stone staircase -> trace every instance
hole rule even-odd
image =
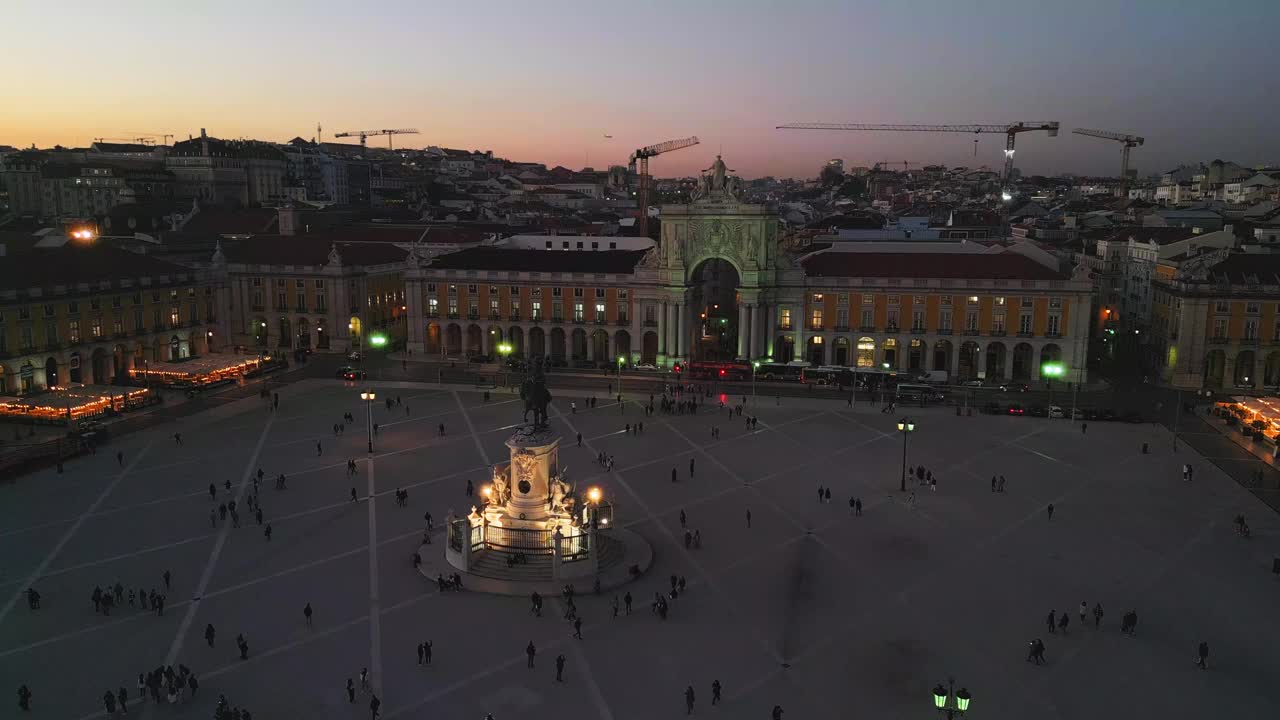
[[[526,555],[527,562],[508,566],[506,553],[489,550],[479,552],[474,558],[469,573],[477,576],[507,581],[526,581],[530,582],[547,581],[552,578],[552,561],[550,555]],[[604,535],[599,538],[601,544],[600,567],[601,571],[623,561],[625,553],[625,545]],[[565,572],[581,576],[576,570],[577,562],[564,566]],[[583,560],[579,563],[586,564],[590,560]]]

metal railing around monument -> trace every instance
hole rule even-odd
[[[586,532],[562,536],[559,540],[559,546],[558,551],[562,562],[570,563],[589,559],[591,550],[591,537]]]
[[[452,521],[448,527],[448,547],[455,552],[462,553],[464,545],[464,539],[468,532],[469,521],[464,518]]]
[[[528,555],[551,555],[553,531],[522,528],[487,526],[483,544],[486,549],[509,553],[522,553]]]

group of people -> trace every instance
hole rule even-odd
[[[133,588],[126,588],[118,581],[112,586],[108,585],[105,590],[100,586],[95,586],[91,598],[95,612],[108,616],[113,608],[117,606],[124,607],[126,600],[129,607],[136,607],[145,611],[153,611],[162,616],[166,601],[165,593],[159,593],[153,588],[148,592],[139,587],[136,593]],[[40,595],[33,589],[28,589],[28,600],[32,610],[39,608]],[[163,575],[166,590],[170,588],[171,574],[166,570]]]

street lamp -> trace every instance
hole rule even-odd
[[[503,342],[497,345],[497,351],[502,358],[503,374],[503,385],[507,386],[507,374],[508,370],[507,359],[510,354],[513,350],[513,346],[509,343]]]
[[[618,385],[619,395],[623,395],[623,385],[622,372],[625,361],[624,356],[620,355],[616,359],[618,375]]]
[[[590,504],[588,511],[588,515],[585,519],[590,525],[596,525],[599,518],[599,507],[602,497],[602,490],[597,486],[593,486],[587,490],[586,497]]]
[[[368,452],[371,456],[374,452],[373,445],[372,412],[372,403],[376,398],[376,393],[370,390],[360,392],[360,398],[366,402],[367,406],[367,420]]]
[[[752,373],[751,377],[752,381],[752,397],[754,402],[756,395],[756,373],[761,363],[757,360],[752,362]]]
[[[906,492],[906,485],[905,481],[907,469],[906,467],[907,451],[907,436],[915,430],[914,422],[907,418],[903,418],[898,421],[897,426],[898,431],[902,434],[903,440],[902,468],[901,473],[900,491]]]
[[[948,688],[938,684],[933,690],[933,698],[936,709],[949,720],[953,720],[958,717],[964,715],[967,711],[972,698],[971,694],[963,687],[958,691],[954,691],[954,678],[949,678]]]
[[[1053,379],[1062,377],[1065,373],[1065,369],[1061,363],[1053,362],[1042,364],[1041,371],[1041,375],[1047,379],[1046,383],[1050,392],[1049,397],[1049,404],[1052,405],[1053,396],[1052,395],[1053,388],[1052,383]]]

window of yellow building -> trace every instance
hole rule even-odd
[[[810,324],[811,329],[821,330],[823,327],[823,311],[820,307],[811,309]]]
[[[875,340],[869,337],[863,337],[858,339],[857,348],[856,366],[860,368],[869,368],[874,366],[875,356]]]
[[[780,329],[789,330],[792,326],[792,319],[791,310],[788,308],[781,308],[779,311],[779,325]]]

